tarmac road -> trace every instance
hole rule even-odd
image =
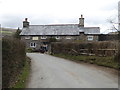
[[[27,56],[31,58],[31,73],[28,81],[27,88],[118,88],[118,76],[108,72],[106,72],[110,69],[103,70],[99,68],[95,67],[91,65],[86,64],[78,63],[71,61],[63,59],[56,57],[51,56],[49,55],[37,53],[27,53]]]

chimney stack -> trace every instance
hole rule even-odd
[[[82,14],[81,13],[81,18],[79,18],[79,25],[80,27],[84,27],[84,19]]]
[[[23,28],[28,28],[29,26],[28,18],[25,18],[25,21],[23,21]]]

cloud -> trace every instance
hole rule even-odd
[[[119,0],[0,0],[3,3],[0,3],[0,23],[1,23],[3,27],[9,27],[14,28],[21,27],[22,29],[22,22],[26,17],[29,18],[30,24],[50,24],[69,23],[79,23],[79,18],[82,13],[84,16],[86,25],[84,26],[98,26],[98,28],[100,24],[101,28],[102,28],[106,29],[104,25],[108,23],[106,21],[109,17],[114,16],[118,15],[117,14],[117,4]]]
[[[21,18],[16,16],[12,16],[8,15],[7,17],[7,15],[5,16],[1,19],[2,23],[1,22],[2,26],[3,27],[14,28],[21,27],[21,22],[20,24]]]

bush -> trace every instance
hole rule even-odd
[[[118,67],[120,71],[120,43],[119,41],[118,52],[115,56],[114,59],[115,62],[118,62]]]
[[[2,80],[2,86],[3,88],[7,88],[14,84],[17,79],[17,77],[20,73],[21,72],[23,67],[24,67],[26,55],[25,50],[25,44],[19,40],[17,39],[9,38],[5,37],[4,39],[3,37],[2,44],[2,77],[3,75]]]
[[[85,54],[90,55],[105,56],[114,56],[115,54],[115,49],[118,49],[118,43],[116,42],[93,42],[75,43],[71,42],[73,43],[64,43],[58,42],[54,42],[52,43],[51,44],[51,52],[54,54],[58,54],[62,53],[63,54],[78,55]]]
[[[30,52],[29,53],[33,51],[33,49],[32,48],[28,48],[27,47],[26,52]]]

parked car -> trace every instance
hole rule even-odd
[[[42,49],[34,49],[31,51],[36,52],[44,53],[46,51]]]
[[[43,49],[39,49],[39,52],[44,53],[46,51]]]

